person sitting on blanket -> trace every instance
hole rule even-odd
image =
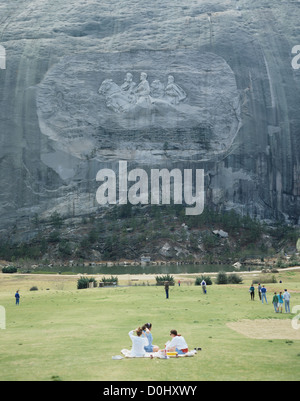
[[[148,345],[148,340],[146,336],[143,332],[142,328],[138,328],[129,332],[129,335],[132,341],[132,348],[130,354],[131,357],[144,357],[146,352],[145,351],[144,347]],[[135,337],[134,333],[135,331],[136,335]]]
[[[146,336],[148,340],[148,346],[147,344],[144,348],[146,352],[150,353],[159,351],[159,347],[155,345],[152,345],[153,339],[152,332],[151,334],[152,324],[150,323],[146,323],[142,328],[143,332]]]
[[[176,330],[171,330],[170,333],[171,338],[172,336],[172,340],[166,344],[166,347],[167,351],[173,352],[177,351],[178,355],[182,355],[188,353],[188,346],[184,338],[184,337],[179,334],[178,334]]]

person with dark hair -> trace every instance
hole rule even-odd
[[[176,351],[179,355],[181,354],[182,355],[188,353],[188,346],[184,338],[184,337],[177,333],[177,330],[171,330],[170,333],[171,338],[172,336],[172,340],[166,344],[166,347],[167,351],[173,352]]]
[[[19,305],[20,295],[18,289],[15,294],[16,304],[17,305]]]
[[[275,313],[278,313],[279,309],[278,311],[278,296],[276,292],[274,292],[274,294],[272,302],[274,307]]]
[[[266,295],[267,291],[267,290],[263,284],[262,287],[260,291],[261,293],[262,298],[261,299],[263,304],[264,302],[264,298],[266,302],[267,305],[268,303]]]
[[[142,328],[142,329],[146,336],[148,340],[148,346],[147,344],[144,348],[146,352],[158,352],[159,348],[157,345],[152,345],[153,339],[153,337],[151,332],[152,328],[152,324],[150,323],[146,323]]]
[[[283,297],[285,304],[285,313],[290,313],[290,302],[291,296],[287,290],[286,288],[284,291]]]
[[[206,285],[207,287],[206,281],[203,279],[201,283],[202,290],[205,295],[207,292]]]
[[[144,347],[148,345],[148,340],[146,336],[143,332],[142,328],[139,327],[129,332],[129,335],[132,341],[132,348],[130,354],[131,357],[144,357],[145,355],[145,351]],[[136,335],[133,334],[136,333]]]
[[[259,299],[262,300],[261,289],[262,288],[260,282],[258,285],[258,291]]]
[[[284,301],[282,292],[280,292],[278,296],[278,312],[280,309],[280,313],[282,313],[283,309],[283,301]]]
[[[255,294],[255,289],[253,284],[252,284],[249,290],[251,298],[251,300],[254,300]]]
[[[166,298],[167,300],[169,297],[169,283],[170,282],[166,281],[164,283],[165,288]]]

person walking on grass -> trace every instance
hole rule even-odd
[[[268,303],[266,295],[267,291],[267,290],[264,285],[263,285],[260,291],[261,291],[261,298],[263,304],[264,302],[264,298],[266,302],[267,305]]]
[[[290,313],[290,299],[291,297],[287,290],[288,289],[283,290],[285,291],[283,295],[283,297],[285,304],[285,313]]]
[[[249,290],[251,298],[251,300],[255,301],[254,300],[255,294],[255,289],[253,284],[252,284]]]
[[[201,283],[202,290],[205,295],[207,292],[206,285],[207,287],[206,281],[203,279]]]
[[[18,289],[15,294],[16,304],[17,305],[19,305],[20,295]]]
[[[278,313],[278,297],[276,292],[274,292],[274,294],[272,302],[274,307],[275,313]]]

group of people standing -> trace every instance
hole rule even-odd
[[[129,336],[132,341],[132,347],[130,355],[132,357],[144,357],[148,353],[152,353],[157,352],[161,349],[157,345],[153,345],[153,337],[151,332],[152,328],[152,323],[147,323],[143,325],[143,326],[129,332]],[[188,352],[188,346],[183,336],[179,335],[175,329],[170,331],[171,340],[165,344],[165,350],[168,352],[177,352],[179,356]]]
[[[284,293],[280,292],[279,293],[275,292],[272,301],[273,305],[276,313],[282,313],[283,309],[283,302],[285,305],[285,311],[286,313],[290,313],[290,302],[291,296],[289,292],[285,288]],[[258,286],[257,291],[258,289],[259,298],[262,302],[262,303],[266,302],[266,304],[268,304],[267,297],[267,290],[265,286],[259,283]],[[251,300],[254,300],[255,296],[255,289],[253,283],[249,289]]]

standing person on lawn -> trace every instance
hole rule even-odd
[[[278,313],[278,297],[276,292],[274,292],[274,294],[272,302],[274,307],[275,313]]]
[[[252,284],[249,290],[251,298],[251,300],[255,301],[254,300],[255,294],[255,289],[253,284]]]
[[[259,299],[262,300],[261,289],[262,288],[260,283],[258,283],[258,289]]]
[[[280,308],[280,313],[282,313],[283,309],[283,301],[284,301],[282,292],[280,292],[278,296],[278,313]]]
[[[165,287],[166,299],[170,298],[169,297],[169,282],[167,281],[165,281],[164,285]]]
[[[264,285],[263,285],[261,289],[262,303],[264,303],[264,298],[266,302],[267,305],[268,303],[266,295],[267,291],[267,290]]]
[[[19,305],[20,295],[18,289],[15,294],[16,304],[17,305]]]
[[[283,295],[283,298],[285,302],[285,313],[290,313],[290,299],[291,297],[287,290],[288,289],[283,290],[285,291]]]
[[[202,290],[205,295],[207,292],[206,285],[207,287],[206,281],[203,279],[201,283]]]

